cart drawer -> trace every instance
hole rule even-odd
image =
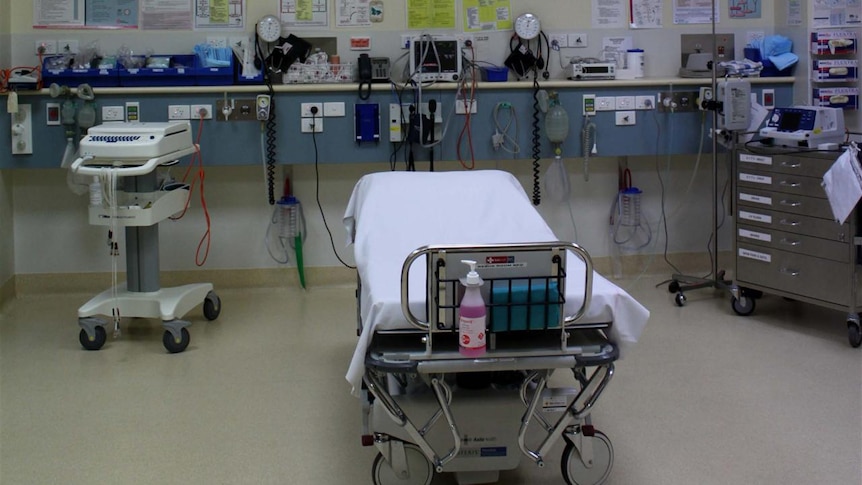
[[[737,178],[739,187],[747,187],[766,190],[773,190],[781,193],[802,195],[820,198],[826,198],[826,194],[821,185],[821,179],[817,178],[803,176],[752,170],[740,169]]]
[[[738,207],[736,222],[740,224],[789,232],[840,242],[845,245],[851,240],[849,223],[839,224],[836,221],[794,214],[789,214],[767,209],[748,207]]]
[[[853,265],[788,252],[745,243],[737,243],[736,276],[739,286],[749,283],[805,296],[841,305],[850,305],[850,275]]]
[[[758,190],[748,187],[738,187],[737,199],[740,206],[746,206],[773,209],[784,212],[832,220],[833,216],[831,208],[827,199],[823,199],[800,195],[779,193],[765,190]]]
[[[738,169],[741,171],[752,169],[789,174],[821,178],[834,162],[835,157],[831,159],[825,158],[796,155],[761,155],[741,153],[738,159]]]
[[[752,243],[771,248],[783,250],[795,253],[819,257],[845,263],[850,261],[850,249],[846,243],[817,238],[799,234],[757,227],[737,223],[737,240],[741,243]]]

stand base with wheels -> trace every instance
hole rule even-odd
[[[685,294],[686,291],[707,288],[712,288],[722,290],[731,290],[732,286],[732,282],[725,279],[725,274],[724,270],[717,271],[717,278],[713,279],[707,278],[701,278],[676,274],[672,275],[672,280],[668,286],[669,293],[676,293],[675,302],[680,307],[684,306],[687,300]]]

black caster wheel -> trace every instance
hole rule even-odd
[[[848,336],[849,342],[852,347],[857,348],[862,344],[862,329],[860,329],[860,323],[856,321],[852,320],[848,320],[847,324],[848,328]]]
[[[220,314],[221,308],[221,303],[220,299],[214,292],[210,291],[205,298],[203,305],[203,313],[206,319],[210,321],[217,319]]]
[[[750,315],[754,312],[756,304],[756,300],[752,296],[748,296],[744,294],[739,298],[733,297],[731,302],[733,311],[737,314],[741,316],[746,316]]]
[[[678,293],[680,290],[680,286],[679,282],[674,280],[669,283],[668,288],[669,293]]]
[[[106,341],[106,329],[102,326],[96,326],[94,329],[95,334],[92,340],[86,331],[87,330],[81,329],[79,335],[79,341],[85,349],[93,351],[101,349]]]
[[[406,457],[407,471],[407,476],[399,476],[382,454],[378,453],[372,465],[372,479],[374,485],[430,485],[434,476],[435,471],[433,466],[418,447],[412,444],[405,444],[404,449]]]
[[[596,431],[594,436],[582,438],[591,440],[593,450],[592,462],[585,464],[576,446],[569,441],[563,452],[561,465],[563,478],[568,485],[601,485],[607,480],[613,464],[614,454],[612,445],[608,437],[600,431]]]
[[[177,340],[170,331],[166,330],[163,335],[163,346],[171,353],[179,353],[184,351],[188,346],[190,342],[190,334],[186,328],[181,328],[181,338]]]
[[[682,307],[684,306],[687,300],[684,294],[682,293],[677,293],[674,299],[675,302],[677,306]]]

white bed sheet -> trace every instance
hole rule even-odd
[[[354,246],[354,254],[362,284],[360,307],[363,329],[346,376],[356,394],[364,373],[364,359],[374,331],[382,329],[412,328],[404,317],[401,309],[400,278],[403,262],[412,251],[422,246],[437,244],[481,244],[558,241],[556,236],[533,206],[519,181],[508,172],[489,170],[464,172],[385,172],[363,176],[356,184],[344,216],[349,240]],[[623,290],[594,271],[592,302],[581,322],[613,322],[608,337],[618,345],[622,356],[638,339],[649,317],[649,311]],[[584,263],[572,254],[567,258],[566,315],[575,314],[583,301]],[[424,316],[425,284],[424,258],[419,258],[410,269],[410,307],[416,316]]]

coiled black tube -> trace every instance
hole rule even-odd
[[[270,107],[270,116],[266,123],[266,171],[268,194],[268,200],[270,205],[275,205],[275,196],[274,192],[275,182],[276,160],[276,141],[277,137],[276,126],[276,118],[275,99],[271,96]]]
[[[541,199],[540,176],[540,166],[539,164],[541,152],[541,143],[539,117],[540,110],[538,96],[540,88],[537,77],[539,75],[534,70],[533,95],[533,112],[532,133],[533,177],[533,194],[532,201],[535,206],[540,205]]]

